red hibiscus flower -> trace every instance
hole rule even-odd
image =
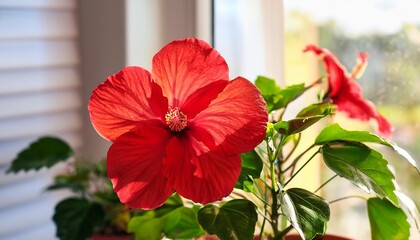
[[[132,208],[151,209],[158,207],[175,191],[182,196],[195,202],[206,203],[218,200],[230,194],[239,176],[241,169],[240,153],[250,151],[264,139],[268,119],[265,102],[257,88],[246,79],[239,77],[229,82],[227,64],[217,51],[201,40],[193,39],[185,39],[169,43],[154,56],[151,73],[141,67],[126,67],[118,73],[107,78],[105,82],[94,90],[88,106],[92,123],[99,134],[113,143],[108,152],[107,159],[107,170],[115,191],[122,202]]]
[[[367,121],[365,120],[374,119],[378,122],[379,131],[383,136],[387,137],[391,136],[393,127],[383,116],[379,114],[372,102],[363,98],[362,93],[362,89],[358,83],[354,79],[359,77],[362,73],[367,64],[367,57],[366,53],[360,53],[358,57],[356,66],[353,69],[352,73],[348,73],[346,69],[332,53],[327,49],[320,48],[313,45],[308,45],[304,51],[311,51],[322,58],[324,66],[327,72],[329,85],[328,96],[337,107],[338,110],[346,112],[349,117],[352,118]]]

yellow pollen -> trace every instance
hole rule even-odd
[[[173,108],[169,107],[168,111],[165,115],[166,124],[167,124],[169,128],[173,131],[179,132],[183,130],[187,125],[187,115],[186,115],[180,111],[178,107]]]

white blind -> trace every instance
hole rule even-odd
[[[81,146],[81,99],[79,93],[80,80],[79,75],[79,62],[77,41],[78,35],[76,9],[76,0],[0,0],[0,223],[0,239],[14,240],[33,239],[46,240],[55,238],[55,227],[52,221],[53,209],[60,196],[56,193],[45,192],[45,187],[51,183],[54,172],[45,170],[34,172],[6,175],[5,172],[18,151],[40,136],[48,134],[63,137],[76,149]]]

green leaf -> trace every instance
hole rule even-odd
[[[275,100],[274,109],[279,109],[285,107],[291,102],[297,98],[305,92],[308,88],[305,87],[304,84],[298,84],[296,85],[292,85],[282,89],[278,92],[274,98]]]
[[[12,161],[12,165],[7,171],[7,173],[13,172],[16,173],[20,171],[38,170],[43,167],[50,167],[61,161],[67,160],[71,156],[73,155],[73,151],[69,145],[61,139],[53,137],[43,137],[34,142],[31,143],[29,147],[21,151],[16,158]]]
[[[245,153],[241,154],[242,162],[242,166],[240,175],[238,180],[235,186],[235,188],[241,189],[252,192],[253,179],[255,178],[259,178],[263,167],[263,163],[260,157],[256,152],[257,151],[253,150],[252,151]]]
[[[304,189],[296,188],[292,188],[283,192],[281,196],[281,206],[283,214],[285,214],[295,229],[303,239],[312,239],[317,235],[321,235],[325,234],[326,229],[330,216],[329,204],[322,198]]]
[[[298,113],[297,117],[304,117],[320,115],[325,115],[323,116],[332,115],[335,111],[335,105],[330,103],[319,103],[315,104],[312,104],[308,106],[303,109]]]
[[[165,235],[169,238],[174,239],[190,239],[202,235],[204,231],[198,222],[197,218],[199,207],[189,208],[185,207],[181,207],[170,213],[166,218],[166,224],[164,230]]]
[[[369,193],[374,192],[379,198],[387,198],[397,206],[398,206],[398,200],[394,192],[395,188],[393,183],[394,177],[392,173],[387,166],[388,162],[383,157],[380,153],[372,149],[361,143],[342,141],[340,142],[331,142],[322,146],[321,151],[324,161],[328,167],[340,176],[345,178],[360,188]]]
[[[334,105],[326,103],[322,103],[320,104],[312,104],[305,108],[298,114],[296,118],[286,121],[282,121],[274,124],[274,129],[281,134],[286,136],[294,134],[301,132],[314,124],[326,116],[333,114],[334,110]]]
[[[178,208],[183,206],[183,203],[181,197],[177,194],[175,193],[169,198],[165,201],[164,205],[154,210],[156,214],[156,217],[160,217],[165,215],[173,211]]]
[[[314,142],[318,145],[322,145],[329,142],[336,141],[342,141],[340,140],[348,141],[365,142],[376,143],[384,145],[390,147],[413,166],[417,171],[420,174],[419,168],[416,162],[412,156],[405,150],[393,143],[387,140],[369,132],[365,131],[349,131],[342,128],[337,124],[332,124],[323,129]]]
[[[156,215],[154,211],[147,211],[144,215],[140,216],[133,217],[130,221],[128,225],[127,231],[130,233],[134,233],[136,240],[160,240],[162,237],[163,230],[165,226],[166,222],[166,218],[158,217],[154,216]]]
[[[215,234],[222,240],[240,240],[253,239],[254,232],[257,219],[256,207],[252,202],[242,199],[235,199],[237,200],[232,200],[224,204],[220,207],[215,205],[207,205],[200,209],[198,213],[198,220],[202,227],[210,234]]]
[[[89,180],[89,171],[86,169],[82,170],[84,171],[79,171],[72,174],[66,175],[60,175],[55,177],[54,184],[50,185],[47,189],[48,190],[65,189],[68,189],[74,192],[84,192],[86,191]]]
[[[280,91],[281,89],[277,84],[275,80],[273,79],[262,76],[258,76],[255,82],[256,87],[260,90],[261,94],[265,97],[270,97],[268,96],[274,95]]]
[[[341,140],[345,141],[366,142],[377,143],[382,144],[388,146],[392,146],[388,141],[376,135],[366,131],[349,131],[342,128],[336,123],[328,126],[323,129],[318,136],[314,142],[318,145],[322,145],[329,142],[336,141],[341,141]]]
[[[55,208],[55,212],[53,218],[57,228],[57,236],[62,240],[76,240],[85,239],[91,236],[95,228],[103,227],[104,223],[105,216],[105,212],[100,204],[94,202],[90,202],[85,199],[72,198],[68,198],[58,203]]]
[[[314,115],[316,116],[302,117],[296,118],[286,121],[284,121],[274,124],[274,128],[281,134],[286,136],[294,134],[301,132],[320,120],[321,119],[325,117],[324,115]]]
[[[267,108],[268,112],[269,112],[286,107],[289,103],[298,97],[309,88],[305,88],[304,84],[293,85],[286,88],[282,88],[278,86],[274,79],[266,78],[268,77],[258,76],[255,82],[255,84],[259,89],[263,96],[263,97],[267,104]]]
[[[410,231],[410,226],[407,220],[407,217],[402,209],[398,208],[388,201],[384,199],[374,198],[370,198],[367,202],[367,209],[370,222],[371,230],[371,239],[376,240],[402,240],[409,239]]]
[[[93,172],[98,176],[108,178],[107,170],[106,165],[106,159],[102,159],[94,165]]]
[[[100,192],[95,192],[93,195],[98,202],[100,202],[113,205],[117,205],[122,204],[119,199],[117,195],[114,191],[102,191]]]
[[[191,208],[184,207],[182,200],[177,194],[173,194],[165,203],[164,205],[154,210],[145,211],[144,215],[133,217],[128,224],[128,232],[134,233],[136,239],[145,239],[149,240],[160,239],[165,235],[170,238],[181,239],[196,237],[203,234],[203,230],[198,222],[197,217],[198,208],[195,207]]]

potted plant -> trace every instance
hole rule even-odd
[[[69,161],[64,172],[54,177],[54,182],[46,189],[49,191],[61,189],[66,189],[72,192],[70,196],[60,201],[55,207],[53,220],[56,225],[56,235],[61,239],[72,240],[70,239],[78,240],[90,237],[94,240],[105,240],[110,238],[125,240],[132,239],[131,235],[127,233],[127,225],[131,217],[135,212],[122,204],[114,192],[106,173],[106,164],[105,160],[94,162],[86,160],[74,159],[74,150],[63,140],[56,137],[44,136],[31,143],[27,148],[22,150],[14,160],[8,172],[16,173],[20,171],[38,170],[43,167],[52,167],[63,161]]]
[[[281,88],[275,80],[261,76],[256,79],[255,84],[241,77],[229,80],[227,64],[218,52],[205,42],[197,39],[181,39],[168,44],[154,56],[152,72],[139,67],[128,67],[111,76],[93,91],[88,107],[93,127],[106,139],[112,142],[106,161],[107,174],[120,201],[130,209],[139,209],[131,216],[127,229],[137,239],[160,239],[164,237],[174,239],[198,238],[203,239],[341,239],[327,234],[330,213],[329,202],[318,194],[318,190],[338,177],[346,179],[367,193],[362,198],[366,201],[372,239],[409,239],[410,224],[406,218],[412,218],[418,231],[418,211],[413,201],[398,188],[389,162],[382,153],[386,149],[397,153],[399,160],[405,160],[419,171],[414,159],[389,139],[392,133],[392,126],[376,109],[373,103],[363,98],[361,87],[354,80],[361,75],[367,63],[367,54],[360,54],[353,72],[348,72],[335,56],[326,49],[310,45],[304,50],[320,57],[327,74],[309,85],[300,84]],[[291,187],[291,184],[307,165],[318,158],[336,174],[315,190],[302,187]],[[378,135],[368,131],[348,130],[332,122],[337,111],[346,113],[349,118],[376,122]],[[317,100],[304,106],[296,106],[293,101],[314,89],[319,92]],[[284,113],[292,108],[296,114],[292,117],[286,118]],[[311,142],[304,147],[307,138]],[[311,127],[316,133],[308,132]]]
[[[320,156],[328,168],[338,176],[348,180],[368,193],[375,195],[366,198],[373,239],[408,239],[410,226],[402,207],[409,206],[408,215],[415,218],[417,211],[412,201],[396,188],[394,175],[388,168],[388,160],[370,144],[382,145],[398,153],[418,170],[416,163],[406,152],[386,138],[392,135],[392,126],[375,108],[371,102],[363,98],[361,89],[355,80],[362,73],[367,61],[367,54],[359,54],[356,67],[349,73],[331,52],[313,45],[308,46],[304,51],[316,53],[322,60],[328,74],[307,87],[303,84],[280,88],[272,78],[260,77],[255,81],[255,86],[241,76],[229,82],[227,64],[217,51],[201,40],[195,39],[184,39],[169,43],[154,56],[151,72],[139,67],[128,67],[111,76],[93,92],[89,104],[89,110],[93,126],[106,139],[112,142],[107,158],[108,175],[118,196],[123,203],[133,208],[148,210],[150,215],[132,218],[128,230],[135,233],[137,239],[158,239],[164,235],[172,237],[165,229],[174,222],[165,220],[167,216],[158,214],[160,206],[166,207],[165,200],[175,192],[183,197],[183,202],[194,209],[199,208],[196,216],[191,215],[208,234],[215,234],[222,239],[252,239],[255,233],[263,238],[276,239],[284,238],[291,229],[295,229],[302,239],[312,239],[325,234],[330,216],[329,203],[315,192],[288,185],[310,161]],[[302,139],[306,137],[305,130],[323,119],[330,119],[337,111],[345,112],[349,117],[364,121],[371,120],[376,122],[380,136],[367,131],[346,130],[336,123],[322,125],[322,129],[312,143],[303,150],[298,150]],[[301,108],[294,118],[284,119],[284,113],[293,101],[313,88],[318,88],[320,93],[317,101]],[[154,225],[153,235],[148,235],[145,226]],[[389,227],[394,221],[398,223],[389,232]],[[178,215],[185,220],[189,217]]]

